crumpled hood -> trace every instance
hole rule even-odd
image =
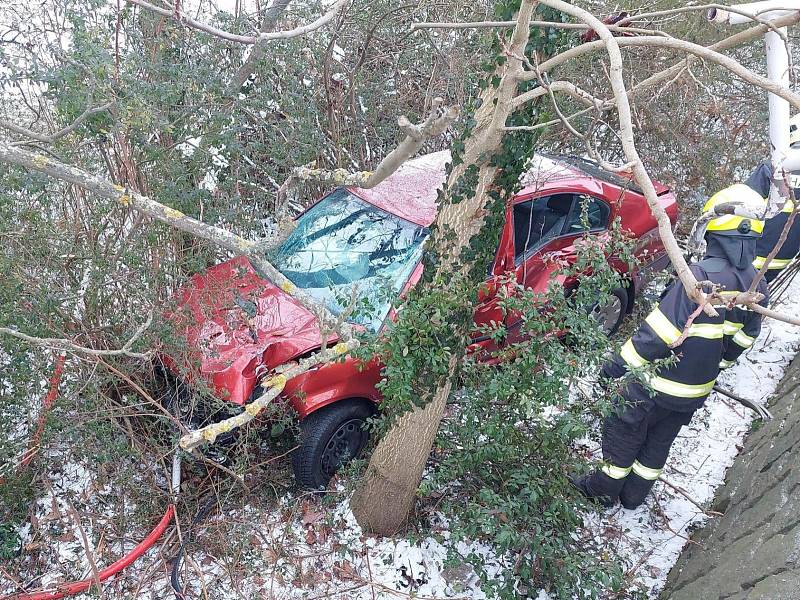
[[[293,298],[270,282],[258,276],[246,258],[238,257],[193,276],[179,294],[178,310],[170,317],[187,341],[188,360],[184,361],[171,357],[177,363],[200,362],[200,377],[211,384],[220,398],[239,404],[246,402],[260,377],[266,372],[320,345],[320,333],[316,317]]]

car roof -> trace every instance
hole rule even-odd
[[[372,188],[347,188],[362,199],[386,211],[419,225],[429,226],[436,217],[438,191],[446,179],[446,165],[451,159],[450,150],[443,150],[409,160],[384,181]],[[597,187],[598,180],[622,188],[641,193],[633,184],[630,178],[608,172],[589,159],[573,156],[538,153],[531,159],[528,170],[521,177],[522,188],[519,194],[526,194],[558,187],[568,180],[571,184],[583,184],[587,187]]]

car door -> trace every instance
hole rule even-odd
[[[513,266],[513,234],[510,227],[511,223],[511,207],[510,202],[506,208],[506,220],[498,244],[498,248],[491,264],[487,266],[485,282],[480,286],[474,316],[475,327],[473,331],[469,352],[480,355],[481,360],[492,362],[496,359],[492,354],[503,346],[505,340],[496,341],[491,334],[494,324],[503,325],[505,321],[505,312],[501,306],[501,298],[504,287],[514,287],[509,285],[510,278],[514,277]]]
[[[514,205],[511,216],[514,235],[514,261],[517,282],[526,288],[538,292],[545,292],[553,273],[559,267],[546,259],[548,254],[564,250],[573,245],[576,240],[587,233],[595,234],[606,231],[612,215],[611,206],[600,198],[587,194],[567,192],[550,194],[521,200]],[[519,332],[521,321],[520,314],[510,313],[505,320],[509,334],[509,342],[521,339]]]

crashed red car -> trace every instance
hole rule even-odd
[[[360,298],[373,307],[373,313],[357,318],[358,324],[375,333],[392,317],[391,301],[420,279],[423,245],[436,214],[437,190],[444,181],[449,152],[439,152],[410,161],[374,189],[340,188],[328,194],[297,218],[297,228],[270,257],[273,264],[298,286],[337,314],[348,301],[355,283]],[[663,268],[669,263],[645,199],[628,176],[608,173],[589,160],[574,157],[539,155],[523,180],[524,188],[508,203],[505,226],[487,280],[515,271],[518,283],[535,290],[546,290],[555,266],[542,258],[553,251],[571,252],[574,241],[587,233],[581,211],[587,212],[590,235],[601,235],[617,216],[635,240],[635,252],[643,266],[630,273],[626,264],[614,265],[625,276],[626,286],[614,291],[610,302],[596,311],[606,331],[614,331],[630,309],[649,272]],[[256,395],[259,380],[280,365],[308,354],[321,345],[317,319],[294,299],[256,273],[246,258],[238,257],[192,277],[179,299],[188,349],[200,363],[198,376],[210,385],[218,397],[242,406]],[[293,462],[299,484],[314,488],[324,486],[341,463],[358,454],[368,437],[363,425],[381,398],[376,388],[382,366],[375,360],[363,365],[348,357],[344,362],[326,365],[290,380],[283,393],[301,418],[301,440]],[[474,317],[477,326],[508,319],[490,294],[479,304]],[[655,184],[662,205],[675,224],[677,208],[674,196],[664,185]],[[475,333],[474,347],[489,347],[494,342]],[[514,323],[508,321],[509,339],[514,339]]]

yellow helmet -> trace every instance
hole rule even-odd
[[[767,208],[767,202],[762,196],[745,184],[735,184],[717,192],[706,203],[703,208],[704,216],[709,217],[706,228],[706,232],[724,235],[755,237],[760,237],[764,228],[764,218]]]

